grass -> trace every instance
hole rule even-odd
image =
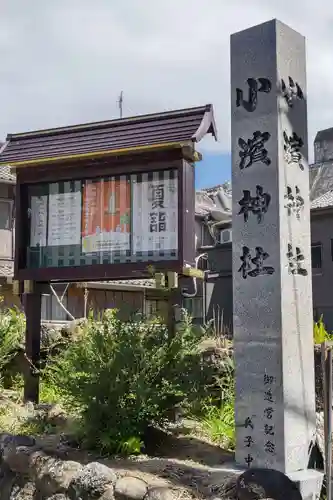
[[[202,405],[203,416],[200,420],[200,426],[203,433],[210,441],[226,450],[233,451],[235,448],[235,417],[234,406],[235,402],[234,383],[234,371],[233,360],[230,358],[225,358],[225,374],[221,380],[216,380],[221,390],[221,402],[219,406],[208,400]]]
[[[200,426],[204,435],[208,438],[210,442],[214,443],[227,450],[232,451],[235,447],[235,428],[234,405],[234,401],[229,401],[221,404],[221,407],[213,406],[206,406],[205,415],[200,421]]]

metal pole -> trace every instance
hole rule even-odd
[[[123,114],[123,91],[121,91],[118,102],[119,107],[119,111],[120,117],[122,120]]]
[[[331,482],[332,472],[332,358],[332,348],[328,348],[326,365],[327,363],[327,394],[328,398],[327,403],[327,464],[326,468],[327,492],[327,500],[332,500],[332,486]]]

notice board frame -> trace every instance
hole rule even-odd
[[[19,281],[30,280],[37,282],[62,281],[88,281],[134,279],[151,277],[152,271],[173,271],[179,273],[187,266],[193,266],[195,258],[195,177],[193,161],[185,155],[183,148],[147,154],[137,154],[91,160],[80,160],[42,165],[33,165],[17,168],[16,203],[15,249],[14,270],[14,279]],[[177,170],[178,198],[178,254],[176,260],[171,260],[102,264],[67,267],[53,267],[27,268],[27,250],[29,238],[26,221],[28,210],[28,186],[32,184],[85,179],[97,180],[106,176],[129,175],[133,173],[148,173],[165,170]]]

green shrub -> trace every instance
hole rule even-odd
[[[54,392],[62,394],[62,404],[82,418],[82,432],[87,446],[98,448],[106,452],[128,453],[139,452],[143,435],[150,424],[162,426],[169,420],[170,412],[175,406],[184,410],[189,408],[193,402],[206,396],[212,377],[210,365],[203,364],[199,346],[206,333],[202,329],[193,327],[187,316],[180,325],[175,336],[169,337],[167,327],[156,319],[148,322],[141,319],[129,322],[121,322],[118,318],[115,310],[107,310],[98,321],[90,318],[83,329],[82,335],[48,365],[44,374],[44,379],[54,386]]]
[[[323,321],[323,317],[322,315],[318,321],[314,323],[314,328],[313,332],[314,338],[314,343],[316,344],[320,344],[326,341],[330,341],[333,340],[333,334],[328,333],[326,329],[325,325]]]
[[[25,315],[15,308],[10,309],[6,309],[0,312],[0,383],[7,377],[7,369],[17,353],[19,348],[23,346],[25,326]]]

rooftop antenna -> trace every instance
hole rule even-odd
[[[119,108],[119,110],[120,118],[124,117],[123,116],[123,91],[121,91],[118,102]]]

